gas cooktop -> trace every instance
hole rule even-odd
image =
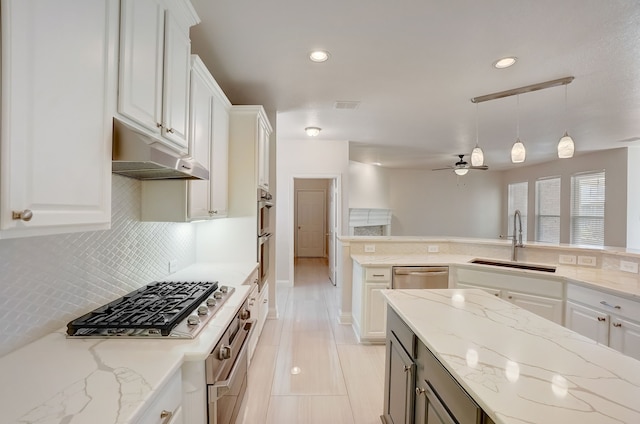
[[[67,328],[67,337],[118,337],[194,338],[223,305],[235,290],[231,287],[219,286],[217,282],[154,282],[94,310],[68,323]]]

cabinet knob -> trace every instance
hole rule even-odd
[[[404,365],[404,372],[409,372],[411,370],[411,366],[409,365]]]
[[[513,296],[509,295],[511,296],[508,296],[508,299],[513,299]]]
[[[617,327],[621,327],[622,325],[620,322],[616,322],[612,324],[614,325],[612,326]]]
[[[263,304],[266,304],[268,301],[268,299],[264,299],[263,302]]]
[[[209,211],[210,216],[211,215],[215,215],[218,214],[218,211],[216,210],[211,210],[213,211]]]
[[[425,393],[426,391],[425,389],[420,387],[416,387],[415,392],[417,396],[419,396]]]
[[[162,128],[163,126],[163,124],[161,123],[156,123],[157,128]]]
[[[173,412],[165,410],[162,410],[160,414],[160,418],[163,419],[162,424],[168,424],[171,419],[173,415]]]
[[[494,293],[494,296],[499,297],[499,293]]]
[[[166,129],[166,132],[173,134],[174,132],[173,128],[170,128]]]
[[[27,222],[31,220],[33,216],[33,212],[28,209],[23,210],[25,211],[12,211],[12,219],[15,220],[21,220]]]
[[[606,321],[606,317],[598,316],[597,318],[599,322],[601,322]]]

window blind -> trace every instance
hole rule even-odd
[[[535,214],[536,232],[536,241],[559,244],[560,240],[560,209],[561,181],[560,177],[547,178],[536,180],[536,210]]]
[[[513,226],[513,221],[515,210],[520,210],[522,222],[522,237],[525,242],[527,238],[527,214],[528,182],[521,182],[519,183],[513,183],[508,185],[508,235],[513,236],[515,232]]]
[[[579,174],[572,176],[571,223],[571,244],[599,245],[604,245],[604,217],[605,195],[605,170],[601,171]]]

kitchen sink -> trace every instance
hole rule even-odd
[[[551,266],[532,264],[523,263],[508,261],[502,261],[486,259],[481,259],[477,258],[470,261],[468,263],[487,265],[510,268],[539,271],[552,273],[556,273],[556,266]]]

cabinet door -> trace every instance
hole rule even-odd
[[[640,359],[640,325],[634,322],[620,318],[611,316],[609,343],[610,347],[636,359]]]
[[[464,283],[457,283],[455,288],[466,289],[479,289],[484,291],[497,297],[501,297],[501,290],[497,289],[480,286],[473,285]]]
[[[565,321],[566,327],[576,332],[592,339],[604,345],[608,345],[609,337],[609,316],[597,310],[568,301],[566,303],[566,312]]]
[[[211,156],[213,109],[213,93],[208,80],[210,76],[201,61],[194,59],[192,70],[190,90],[190,135],[189,152],[192,157],[208,169],[211,169],[210,162]],[[210,191],[210,180],[189,181],[188,214],[190,219],[209,219]]]
[[[164,8],[157,0],[121,0],[120,59],[118,111],[152,132],[160,135],[162,123],[162,105],[165,13]]]
[[[62,0],[54,2],[27,0],[2,1],[2,56],[11,60],[3,61],[2,78],[2,136],[0,158],[1,203],[0,229],[5,230],[1,237],[11,237],[48,234],[108,228],[111,217],[111,153],[112,121],[115,105],[117,60],[118,1],[108,0],[85,2]],[[32,216],[30,221],[22,220],[12,214],[30,209]]]
[[[385,338],[386,330],[386,302],[380,291],[388,288],[388,283],[373,283],[367,282],[363,285],[365,290],[364,297],[364,303],[363,308],[365,316],[363,325],[362,338],[371,341],[377,339],[382,340]]]
[[[386,422],[396,424],[409,424],[413,423],[415,376],[415,365],[400,343],[391,333],[387,341],[386,363],[386,381],[385,396],[387,396],[385,407]]]
[[[258,127],[258,185],[268,191],[269,189],[269,137],[270,135],[262,119],[259,116]]]
[[[164,78],[163,95],[163,136],[174,143],[179,150],[186,152],[188,148],[189,108],[189,87],[191,63],[191,49],[188,28],[182,28],[173,14],[165,13],[165,20]]]
[[[503,295],[505,299],[518,306],[549,320],[562,325],[563,317],[563,300],[532,295],[514,291],[504,291]]]
[[[228,100],[220,95],[214,96],[213,111],[213,137],[211,157],[210,178],[210,211],[213,217],[219,218],[228,216],[228,172],[229,150],[229,110],[230,104]]]

